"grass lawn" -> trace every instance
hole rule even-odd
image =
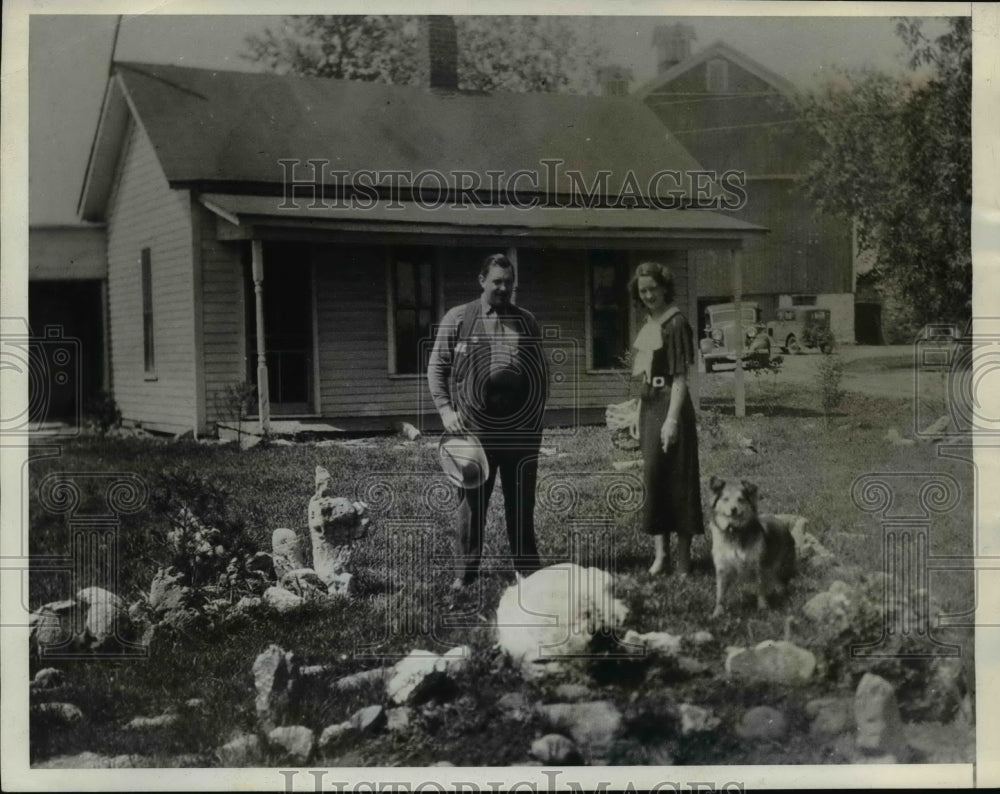
[[[537,716],[516,720],[499,712],[495,700],[507,691],[523,691],[533,700],[553,700],[549,685],[527,684],[493,650],[488,618],[511,579],[499,495],[494,496],[489,520],[478,617],[458,621],[442,608],[450,580],[451,522],[455,497],[438,469],[433,439],[372,438],[348,446],[264,445],[241,453],[232,446],[87,437],[67,442],[62,456],[31,464],[31,554],[69,554],[68,518],[45,511],[38,499],[38,484],[51,472],[131,472],[154,486],[164,470],[189,470],[208,476],[229,492],[229,515],[245,520],[248,536],[268,552],[273,529],[290,526],[304,535],[316,464],[328,468],[342,495],[369,502],[374,528],[355,554],[357,596],[349,602],[282,615],[272,613],[153,643],[147,660],[58,660],[69,682],[59,698],[77,704],[89,718],[88,730],[59,733],[33,730],[32,759],[73,752],[168,754],[186,752],[209,754],[236,729],[255,729],[252,659],[272,641],[296,653],[303,663],[330,665],[329,679],[379,665],[379,656],[395,658],[416,647],[439,651],[465,643],[475,649],[471,664],[461,675],[463,696],[446,705],[421,712],[408,735],[384,734],[333,758],[318,759],[330,765],[423,765],[446,759],[459,766],[524,763],[532,737],[549,731]],[[649,748],[666,740],[675,763],[824,763],[835,759],[831,748],[810,738],[802,708],[807,700],[826,694],[850,694],[864,669],[880,669],[896,683],[906,718],[906,664],[854,660],[818,636],[801,612],[803,603],[829,585],[833,575],[806,569],[794,582],[788,602],[763,614],[739,605],[720,621],[710,622],[715,583],[706,538],[694,541],[695,575],[684,581],[647,575],[652,542],[638,530],[638,501],[628,490],[639,482],[639,469],[617,472],[611,464],[635,456],[613,448],[604,427],[549,430],[543,442],[536,521],[540,550],[546,562],[609,563],[600,555],[610,537],[617,593],[631,609],[625,628],[685,635],[708,628],[715,639],[691,654],[711,668],[712,675],[687,677],[643,667],[594,667],[593,697],[614,699],[633,725],[648,724],[648,741],[622,745],[613,759],[615,763],[654,763]],[[712,475],[752,480],[760,487],[761,511],[806,515],[810,531],[839,558],[842,576],[860,578],[883,569],[881,517],[860,511],[850,497],[856,477],[879,473],[896,474],[896,505],[913,508],[925,472],[951,476],[962,487],[957,507],[931,518],[930,555],[970,555],[973,551],[973,470],[967,462],[938,456],[935,445],[896,446],[884,440],[886,429],[912,427],[911,402],[848,395],[829,422],[818,411],[818,397],[807,388],[783,386],[779,378],[748,384],[748,417],[737,420],[719,379],[703,379],[700,439],[702,483]],[[731,684],[721,675],[726,647],[783,638],[787,629],[793,642],[816,651],[824,660],[814,684],[796,689]],[[794,738],[779,743],[743,742],[728,730],[704,740],[658,735],[657,709],[682,701],[712,707],[726,726],[734,726],[745,708],[764,703],[786,709]],[[169,559],[166,521],[148,509],[122,517],[117,581],[79,581],[112,589],[130,603],[148,591],[154,572]],[[321,686],[303,701],[297,721],[318,731],[385,696],[371,688],[345,695]],[[947,614],[973,608],[973,579],[966,571],[931,572],[931,595]],[[196,696],[208,704],[179,730],[142,735],[122,728],[135,715],[154,715]],[[30,581],[31,607],[73,596],[68,576],[36,571]],[[935,630],[935,637],[961,645],[965,663],[972,665],[972,630]],[[96,509],[97,491],[86,495],[81,510]],[[34,658],[31,672],[51,663]]]

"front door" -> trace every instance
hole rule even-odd
[[[307,243],[265,242],[263,246],[264,277],[263,290],[265,343],[269,380],[269,401],[272,415],[308,414],[313,412],[313,306],[310,247]],[[249,376],[251,382],[256,382],[256,318],[252,278],[249,289],[247,335]]]

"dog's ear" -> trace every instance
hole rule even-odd
[[[709,486],[710,490],[717,494],[721,492],[725,485],[725,481],[714,475],[710,478]]]
[[[758,487],[753,483],[746,480],[742,480],[741,483],[742,488],[748,500],[756,504],[758,493]]]

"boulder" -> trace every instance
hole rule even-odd
[[[410,728],[413,712],[411,708],[404,706],[390,709],[386,713],[386,729],[390,732],[400,732],[405,731]]]
[[[135,730],[139,731],[150,730],[175,727],[180,721],[180,715],[176,713],[166,713],[152,717],[139,716],[134,718],[124,726],[126,730]]]
[[[59,728],[65,728],[74,726],[82,722],[85,718],[83,712],[73,704],[61,702],[50,702],[32,705],[30,709],[31,717],[48,726]]]
[[[507,653],[526,677],[566,672],[585,663],[591,637],[600,632],[612,633],[627,616],[627,608],[621,600],[613,598],[614,579],[610,573],[596,568],[585,568],[568,562],[544,568],[518,581],[503,593],[497,609],[497,638],[499,647]]]
[[[225,744],[216,749],[216,755],[222,767],[240,767],[257,766],[261,763],[263,756],[261,740],[255,735],[249,734],[239,734]]]
[[[510,692],[501,696],[497,702],[497,707],[503,712],[516,718],[527,716],[531,710],[531,706],[526,696],[521,692]]]
[[[837,580],[832,583],[826,591],[816,594],[803,607],[803,613],[811,620],[823,628],[825,633],[831,636],[835,636],[850,627],[850,613],[852,602],[855,596],[853,589],[843,581]]]
[[[327,591],[327,586],[320,578],[312,568],[300,568],[286,572],[280,579],[280,587],[306,600],[313,599],[325,595]]]
[[[813,653],[787,641],[765,640],[752,649],[732,648],[725,662],[725,669],[732,677],[753,682],[766,682],[782,684],[805,684],[811,679],[816,667],[816,659]]]
[[[538,711],[554,728],[565,730],[569,735],[584,751],[594,763],[604,761],[611,747],[620,734],[623,722],[621,713],[611,700],[576,703],[558,703],[539,706]]]
[[[38,670],[35,675],[32,681],[32,687],[39,689],[47,689],[56,688],[60,686],[64,683],[65,677],[62,671],[56,668],[49,667]]]
[[[38,608],[29,618],[29,636],[34,646],[40,649],[46,646],[60,646],[66,643],[75,643],[78,639],[74,633],[74,627],[77,623],[76,616],[79,610],[85,608],[72,599],[48,603]]]
[[[86,605],[85,630],[91,647],[99,647],[112,640],[123,637],[128,630],[128,612],[122,600],[112,593],[99,587],[88,587],[77,592],[77,600]]]
[[[271,745],[284,751],[289,760],[304,765],[312,753],[315,742],[314,732],[305,726],[297,725],[278,727],[268,731],[268,740]]]
[[[280,579],[288,571],[309,567],[302,553],[299,537],[294,530],[287,528],[279,528],[272,531],[272,563],[275,576]]]
[[[264,602],[261,597],[253,596],[244,596],[237,601],[230,610],[230,614],[243,614],[248,612],[252,612],[260,608]]]
[[[853,727],[852,703],[845,698],[829,697],[810,700],[805,707],[806,714],[812,718],[810,732],[813,736],[822,737],[833,737],[841,735]]]
[[[185,576],[172,567],[166,568],[160,567],[154,577],[150,589],[148,603],[155,613],[162,613],[178,609],[186,608],[191,592],[189,587],[184,586]]]
[[[889,682],[877,675],[867,672],[860,681],[855,694],[854,705],[854,718],[857,729],[856,746],[863,754],[874,755],[889,753],[898,758],[906,755],[908,751],[907,742],[894,690]]]
[[[279,725],[289,714],[299,687],[298,664],[292,652],[287,652],[273,643],[255,659],[252,669],[257,696],[255,706],[262,727],[267,730]]]
[[[466,645],[450,649],[444,656],[415,648],[392,668],[392,673],[386,685],[387,692],[391,700],[398,704],[410,703],[417,704],[434,699],[449,699],[454,693],[454,686],[451,676],[458,672],[465,666],[469,651]]]
[[[264,593],[263,598],[263,602],[281,613],[285,613],[292,612],[302,607],[305,603],[305,599],[281,587],[269,587]]]
[[[647,652],[668,656],[676,656],[680,653],[682,642],[682,637],[672,635],[666,632],[648,632],[642,635],[632,630],[627,630],[623,641],[628,644],[637,644],[643,646]]]
[[[692,644],[696,646],[701,646],[712,642],[714,639],[713,635],[708,631],[700,630],[692,634],[689,639]]]
[[[737,735],[745,739],[760,739],[777,740],[782,738],[786,735],[788,728],[787,720],[782,712],[769,706],[758,706],[748,710],[743,716],[736,730]]]
[[[573,741],[561,734],[551,733],[535,740],[532,744],[530,750],[531,756],[546,765],[580,765],[583,761],[581,755]]]
[[[575,702],[585,700],[591,697],[593,693],[589,687],[585,685],[577,683],[568,682],[557,685],[554,691],[554,695],[558,700],[566,702]]]
[[[679,705],[678,710],[681,721],[681,734],[687,736],[696,733],[709,732],[717,728],[722,723],[709,709],[687,703]]]
[[[350,722],[347,721],[342,723],[334,724],[325,727],[320,736],[318,743],[318,748],[322,751],[326,750],[340,741],[347,735],[353,732],[353,728]]]
[[[358,710],[350,717],[349,721],[352,727],[362,735],[373,735],[381,731],[387,724],[387,714],[385,709],[380,705],[372,705]]]

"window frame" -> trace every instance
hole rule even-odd
[[[431,316],[431,343],[433,343],[434,327],[439,324],[443,315],[444,295],[444,278],[443,269],[436,246],[388,246],[386,252],[387,340],[387,374],[390,379],[412,379],[425,377],[427,373],[418,359],[418,372],[400,372],[397,339],[397,268],[401,259],[400,254],[406,251],[424,248],[428,249],[431,268],[431,290],[432,300],[430,308]],[[421,308],[418,301],[417,310]]]

